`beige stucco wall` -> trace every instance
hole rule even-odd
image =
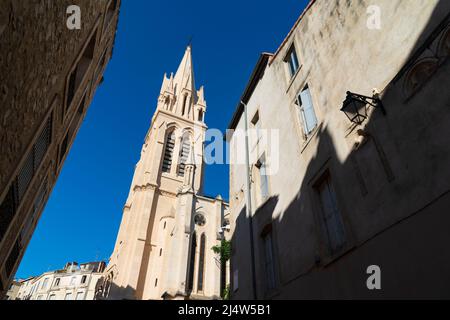
[[[375,297],[365,287],[365,267],[379,263],[389,275],[385,297],[419,296],[419,287],[423,288],[422,296],[440,297],[444,292],[437,283],[435,288],[426,281],[436,281],[433,271],[437,271],[447,281],[444,271],[450,260],[448,256],[423,260],[427,249],[439,252],[443,249],[433,236],[424,232],[438,216],[446,201],[442,196],[449,190],[447,165],[449,157],[448,143],[448,112],[443,111],[449,100],[445,86],[448,81],[448,61],[439,46],[446,33],[442,30],[429,49],[421,47],[450,11],[450,4],[445,1],[408,2],[404,1],[376,1],[381,10],[381,30],[368,30],[367,23],[369,1],[335,2],[317,0],[313,3],[267,67],[248,103],[249,121],[258,110],[262,128],[279,130],[279,172],[269,177],[270,201],[262,203],[253,195],[258,298],[286,298]],[[232,257],[232,273],[238,272],[238,289],[233,293],[236,299],[252,297],[248,219],[242,211],[245,204],[245,166],[230,164],[230,201],[233,230],[233,246],[238,248]],[[346,248],[337,256],[327,254],[321,230],[320,211],[314,185],[325,170],[329,170],[337,195],[347,234]],[[387,111],[387,117],[375,110],[364,127],[354,128],[340,110],[347,90],[370,96],[373,88],[378,88]],[[263,227],[271,222],[274,227],[275,251],[277,262],[277,289],[269,292],[265,289],[265,270],[261,267],[263,256],[259,236]],[[412,55],[419,50],[424,57],[438,55],[439,67],[427,84],[411,96],[404,91],[408,73],[421,57]],[[306,141],[303,136],[301,122],[294,103],[297,94],[307,83],[310,88],[319,126]],[[282,60],[293,42],[302,67],[291,81],[287,75],[286,63]],[[401,241],[416,232],[423,234],[422,242],[414,241],[420,252],[414,257],[402,250],[411,250],[410,246],[392,247],[389,242]],[[407,227],[403,226],[382,236],[376,236],[407,218],[427,214],[421,209],[439,201],[428,220],[419,217]],[[357,129],[363,129],[372,135],[366,145],[353,151]],[[421,279],[414,291],[408,282],[414,279],[412,273],[399,271],[412,265]],[[250,149],[270,154],[273,144],[254,149],[255,141],[250,140]],[[231,152],[244,152],[236,147],[237,142],[234,136],[231,141]],[[435,231],[447,239],[443,226]],[[236,128],[244,129],[242,116]],[[442,224],[448,227],[449,220],[445,217]],[[364,245],[371,239],[370,250]]]

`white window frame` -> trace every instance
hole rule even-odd
[[[298,53],[295,44],[296,43],[292,43],[288,50],[284,59],[284,61],[286,64],[289,77],[289,81],[290,80],[296,75],[300,68],[301,67],[299,58],[298,57]]]
[[[298,110],[299,115],[303,130],[303,134],[306,139],[311,135],[318,126],[319,123],[318,120],[316,109],[315,109],[310,87],[309,88],[309,84],[306,84],[301,91],[297,94],[296,103]],[[306,114],[311,109],[313,118],[313,123],[310,123]]]

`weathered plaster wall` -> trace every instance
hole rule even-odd
[[[450,263],[450,257],[423,261],[425,252],[418,253],[414,259],[389,247],[388,241],[403,240],[408,233],[419,232],[434,224],[433,219],[443,219],[441,227],[435,231],[444,237],[449,221],[444,217],[438,218],[438,211],[445,207],[444,194],[449,191],[448,112],[449,98],[446,87],[448,81],[448,18],[450,4],[445,1],[424,1],[412,3],[404,1],[376,1],[381,10],[381,30],[369,30],[366,25],[369,1],[319,1],[306,12],[268,67],[248,103],[250,121],[258,109],[262,129],[279,129],[279,172],[269,177],[270,200],[261,204],[253,194],[258,298],[359,297],[372,296],[354,288],[365,284],[367,265],[380,263],[389,274],[412,263],[421,280],[414,291],[404,283],[412,280],[411,273],[394,272],[398,280],[386,286],[386,297],[418,294],[421,287],[423,296],[440,297],[443,293],[438,284],[434,289],[427,281],[437,280],[430,273]],[[251,280],[248,238],[248,220],[241,214],[244,207],[245,166],[232,164],[230,171],[230,206],[236,223],[233,243],[241,249],[236,252],[232,264],[239,272],[239,289],[233,294],[236,299],[251,297]],[[330,172],[345,225],[347,242],[344,250],[333,256],[328,253],[321,228],[320,214],[321,210],[314,185],[326,170]],[[365,127],[354,128],[340,110],[347,90],[370,96],[373,88],[379,89],[388,116],[372,110]],[[265,287],[265,270],[261,268],[263,255],[259,236],[262,230],[271,220],[274,229],[277,282],[277,289],[268,293]],[[302,125],[294,100],[307,83],[310,88],[319,126],[306,141],[302,132]],[[302,66],[291,81],[287,75],[284,58],[293,43]],[[381,237],[376,236],[410,216],[427,214],[422,209],[438,200],[428,221],[415,216],[408,227],[393,228]],[[445,248],[432,237],[424,238],[416,249],[440,252]],[[353,151],[357,129],[363,129],[371,135],[368,142],[358,150]],[[417,72],[414,68],[423,58],[432,59],[435,72]],[[415,80],[424,84],[410,92],[408,87],[413,71]],[[442,27],[432,43],[426,42],[442,22]],[[372,251],[364,247],[369,238]],[[269,153],[273,145],[269,144],[263,152]],[[242,117],[237,128],[243,128]],[[344,263],[344,268],[333,267]]]

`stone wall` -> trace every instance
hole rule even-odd
[[[24,225],[31,216],[36,195],[46,179],[48,184],[45,194],[44,205],[49,195],[64,162],[64,158],[60,159],[58,154],[60,146],[70,128],[72,135],[68,142],[68,150],[87,110],[96,88],[102,80],[102,73],[111,56],[117,26],[120,1],[112,1],[117,5],[112,7],[110,0],[91,1],[87,0],[61,0],[55,1],[33,0],[1,0],[2,11],[0,15],[0,103],[1,107],[0,115],[0,204],[6,196],[36,141],[48,118],[52,116],[52,129],[51,144],[41,164],[34,175],[11,223],[8,230],[0,241],[0,274],[6,282],[10,277],[2,269],[5,262]],[[66,106],[69,76],[94,33],[96,29],[96,42],[92,61],[70,105]],[[78,5],[81,10],[81,30],[69,30],[66,24],[69,15],[66,11],[70,5]],[[21,242],[19,257],[23,253],[42,210],[43,204],[33,219],[31,231]],[[84,108],[77,108],[84,102]],[[77,118],[76,112],[83,112]],[[107,11],[111,7],[115,11]]]

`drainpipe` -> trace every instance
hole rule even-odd
[[[248,109],[246,104],[241,101],[241,103],[244,107],[244,113],[245,135],[245,162],[246,168],[246,187],[247,191],[246,200],[246,215],[249,220],[249,226],[251,258],[252,279],[253,297],[254,300],[257,300],[256,282],[255,259],[254,247],[253,226],[253,221],[251,201],[251,178],[249,158],[249,149],[248,126]]]

